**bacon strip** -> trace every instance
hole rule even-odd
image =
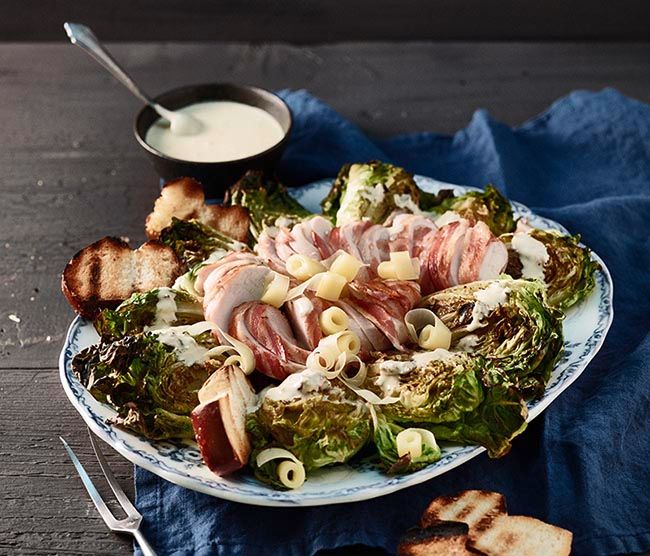
[[[237,307],[233,313],[229,329],[230,334],[250,347],[255,356],[257,370],[273,378],[282,380],[290,374],[303,370],[309,352],[299,346],[286,318],[279,309],[260,302],[248,302]]]
[[[348,286],[350,304],[354,306],[357,310],[385,334],[395,348],[404,350],[409,340],[408,332],[404,321],[404,316],[417,302],[420,298],[420,289],[418,283],[403,281],[394,281],[386,282],[380,279],[374,279],[367,282],[353,281]]]

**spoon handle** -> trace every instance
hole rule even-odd
[[[113,76],[130,90],[134,94],[144,102],[149,105],[154,105],[153,101],[142,91],[138,87],[125,71],[123,70],[109,53],[100,43],[98,39],[89,27],[82,24],[66,22],[64,28],[72,44],[76,45],[84,50],[109,71]]]

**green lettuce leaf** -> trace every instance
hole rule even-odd
[[[518,389],[505,383],[492,386],[486,390],[485,398],[479,406],[473,411],[464,415],[461,419],[453,423],[423,424],[422,428],[427,428],[433,432],[437,439],[458,442],[462,444],[478,444],[486,448],[490,457],[494,458],[503,456],[510,450],[513,438],[523,432],[526,427],[527,407]]]
[[[225,202],[233,205],[237,204],[245,207],[249,210],[251,221],[251,232],[253,237],[257,238],[260,232],[267,226],[290,226],[313,215],[292,197],[284,186],[277,179],[267,177],[260,171],[249,171],[235,184],[230,188]]]
[[[133,336],[127,336],[112,342],[104,341],[83,350],[73,358],[72,368],[80,383],[100,402],[109,404],[118,410],[118,416],[110,421],[118,426],[152,439],[180,438],[185,439],[195,438],[189,415],[198,402],[198,391],[210,374],[221,366],[221,360],[211,359],[201,364],[186,365],[180,360],[176,349],[159,341],[153,333],[147,333]],[[207,348],[214,344],[208,331],[194,339]]]
[[[449,288],[425,297],[420,305],[431,309],[452,331],[452,346],[462,347],[470,345],[475,354],[485,357],[493,366],[501,368],[526,398],[539,397],[543,394],[551,373],[563,350],[562,312],[548,305],[543,284],[537,281],[503,279],[473,283]],[[505,301],[483,312],[475,294],[490,288],[501,288],[506,296]],[[484,313],[481,319],[475,319],[474,310]]]
[[[553,230],[534,229],[529,232],[530,236],[544,244],[548,254],[548,260],[544,266],[544,280],[547,290],[547,298],[550,305],[565,311],[586,297],[595,288],[595,272],[599,269],[600,265],[592,259],[588,248],[579,245],[580,236],[569,236]],[[522,274],[522,264],[517,252],[513,250],[511,245],[513,234],[504,234],[499,238],[507,245],[509,252],[509,261],[505,272],[514,278],[520,278]]]
[[[218,250],[229,251],[238,251],[246,248],[247,246],[202,223],[197,220],[181,220],[173,217],[171,225],[162,230],[159,239],[164,244],[170,246],[187,267],[190,268],[205,260],[213,253]]]
[[[515,225],[512,208],[508,199],[504,196],[493,185],[487,185],[483,191],[472,191],[460,196],[448,198],[439,203],[437,198],[429,196],[423,198],[420,204],[421,209],[441,214],[447,211],[452,211],[469,220],[485,222],[493,233],[497,235],[514,231]]]
[[[396,441],[397,435],[406,429],[391,421],[385,416],[381,410],[377,410],[374,428],[373,441],[375,445],[382,463],[389,474],[410,473],[418,470],[440,459],[441,455],[441,451],[439,447],[432,448],[426,445],[422,445],[422,453],[418,458],[413,458],[408,454],[401,457],[398,454]]]
[[[158,288],[147,292],[134,294],[122,303],[114,310],[106,309],[101,312],[93,323],[97,331],[104,340],[113,340],[143,332],[145,328],[154,324],[159,314],[159,303],[170,303],[175,309],[171,320],[165,323],[169,326],[174,326],[192,324],[204,320],[202,304],[195,298],[185,292],[177,291],[170,288]]]
[[[411,175],[403,169],[387,163],[374,161],[363,164],[348,164],[341,169],[328,195],[322,202],[323,214],[331,219],[338,226],[351,222],[365,219],[377,223],[383,223],[394,210],[401,208],[414,212],[418,211],[420,191]]]

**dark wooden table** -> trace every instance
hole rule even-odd
[[[128,236],[135,245],[143,239],[143,220],[157,194],[158,182],[136,145],[130,128],[139,103],[85,55],[66,44],[0,44],[0,553],[129,553],[130,541],[107,532],[62,449],[58,435],[68,438],[96,479],[98,475],[81,419],[66,399],[58,380],[57,359],[72,314],[59,290],[59,275],[67,260],[80,248],[106,234]],[[244,44],[119,44],[111,48],[148,91],[155,93],[181,84],[223,80],[256,84],[271,88],[308,88],[369,133],[379,135],[425,130],[451,133],[465,125],[476,108],[486,107],[496,119],[518,125],[548,106],[553,100],[577,88],[598,89],[609,85],[643,101],[650,102],[650,43],[603,44],[535,43],[384,43],[294,47],[282,44],[255,46]],[[132,465],[111,452],[110,462],[121,482],[131,490]]]

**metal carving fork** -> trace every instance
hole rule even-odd
[[[139,529],[142,520],[142,516],[129,500],[110,469],[104,456],[89,429],[89,435],[92,446],[103,473],[114,494],[127,515],[124,519],[117,520],[106,505],[87,473],[74,452],[63,438],[59,437],[62,442],[97,510],[109,528],[113,531],[128,533],[134,536],[140,547],[144,556],[156,556],[155,552]]]

